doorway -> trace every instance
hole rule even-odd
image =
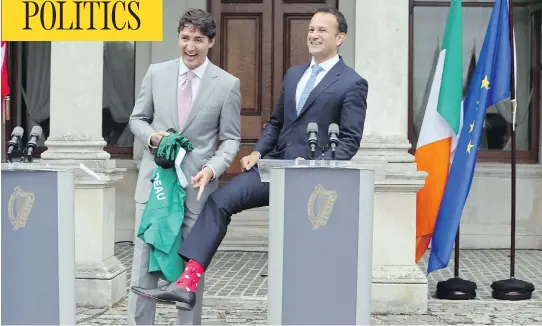
[[[316,10],[322,7],[337,7],[338,0],[306,1],[301,0],[277,1],[245,1],[234,3],[218,0],[210,0],[209,9],[217,23],[217,40],[210,53],[210,60],[218,66],[239,78],[241,82],[241,129],[242,141],[240,150],[230,167],[221,178],[221,182],[227,181],[242,172],[239,160],[244,156],[250,154],[265,125],[270,119],[274,105],[278,99],[283,77],[289,67],[310,61],[311,57],[307,49],[306,40],[309,22]]]

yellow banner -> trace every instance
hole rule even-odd
[[[163,19],[163,0],[45,0],[1,0],[2,16],[2,31],[1,40],[6,41],[161,41],[163,37]]]

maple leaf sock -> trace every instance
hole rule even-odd
[[[197,286],[201,277],[205,270],[199,263],[193,260],[189,260],[186,267],[181,276],[177,279],[176,284],[181,289],[192,292],[196,292]]]

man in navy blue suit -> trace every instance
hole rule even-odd
[[[307,142],[307,126],[311,121],[327,128],[332,122],[338,124],[340,129],[339,142],[336,148],[336,160],[350,160],[356,153],[360,146],[366,113],[366,101],[368,89],[367,81],[344,63],[337,51],[345,39],[347,31],[347,23],[341,12],[332,8],[318,9],[312,18],[309,27],[307,41],[308,49],[312,56],[312,62],[290,68],[284,78],[280,96],[269,122],[251,154],[242,158],[241,162],[244,172],[210,195],[191,231],[178,252],[188,263],[181,277],[166,288],[146,289],[139,287],[132,287],[132,291],[139,295],[161,303],[176,304],[179,309],[191,310],[195,302],[195,293],[200,277],[208,266],[225,235],[232,215],[247,209],[269,205],[269,184],[261,182],[257,166],[259,158],[286,159],[310,159],[310,152]],[[331,150],[318,149],[315,156],[331,160]],[[319,138],[322,143],[328,144],[328,134],[322,133]]]

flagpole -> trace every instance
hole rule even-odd
[[[459,278],[460,262],[460,232],[461,228],[459,224],[456,236],[454,246],[454,278],[457,279]],[[463,96],[466,97],[470,83],[472,82],[472,78],[476,67],[476,53],[475,48],[476,44],[473,41],[473,47],[469,67],[467,74],[467,80],[465,85],[464,92]],[[466,284],[464,283],[460,285],[464,288],[466,288]],[[475,286],[475,284],[469,284],[469,286]],[[471,70],[472,67],[472,72]]]
[[[510,94],[512,115],[511,150],[511,224],[510,267],[510,279],[496,281],[491,284],[493,298],[503,300],[512,300],[514,301],[531,299],[534,291],[534,284],[521,280],[515,278],[515,252],[516,246],[515,242],[516,224],[516,134],[515,136],[516,113],[515,52],[513,8],[513,0],[508,0],[509,24],[509,35],[511,50]]]
[[[437,298],[449,300],[467,300],[474,299],[476,295],[477,286],[475,282],[463,279],[459,277],[460,263],[460,223],[458,223],[455,236],[454,255],[454,277],[448,279],[444,281],[437,282],[436,290],[435,294]],[[468,91],[469,85],[476,70],[474,47],[471,57],[467,77],[466,85],[464,85],[463,92],[461,99],[461,103],[458,109],[463,110],[463,105]],[[462,12],[462,4],[460,0],[456,0],[451,2],[450,3],[450,12],[456,5],[459,7],[459,11]],[[460,13],[458,18],[459,22],[457,25],[462,30],[457,33],[461,35],[461,45],[463,41],[462,34],[463,36],[462,16]],[[432,241],[432,252],[436,246],[435,241]],[[462,57],[462,49],[457,56]],[[456,69],[460,71],[462,63]],[[447,24],[445,35],[447,34],[448,28]],[[440,208],[442,211],[442,202]],[[431,264],[431,256],[429,263]]]
[[[511,150],[511,237],[510,260],[510,278],[515,278],[515,252],[516,214],[516,140],[515,121],[516,111],[515,66],[515,51],[514,32],[513,25],[514,27],[513,10],[513,0],[508,0],[509,12],[509,29],[511,49],[511,73],[510,77],[511,81],[510,86],[512,115]]]
[[[454,276],[445,281],[441,281],[437,282],[436,297],[440,299],[453,300],[470,300],[476,298],[477,283],[463,279],[459,277],[460,251],[459,247],[460,227],[458,227],[455,240],[454,255]]]
[[[460,261],[459,257],[460,255],[460,251],[459,246],[460,246],[459,242],[460,232],[460,228],[459,226],[456,234],[454,252],[455,250],[454,257],[454,277],[457,278],[459,277],[459,267]]]

